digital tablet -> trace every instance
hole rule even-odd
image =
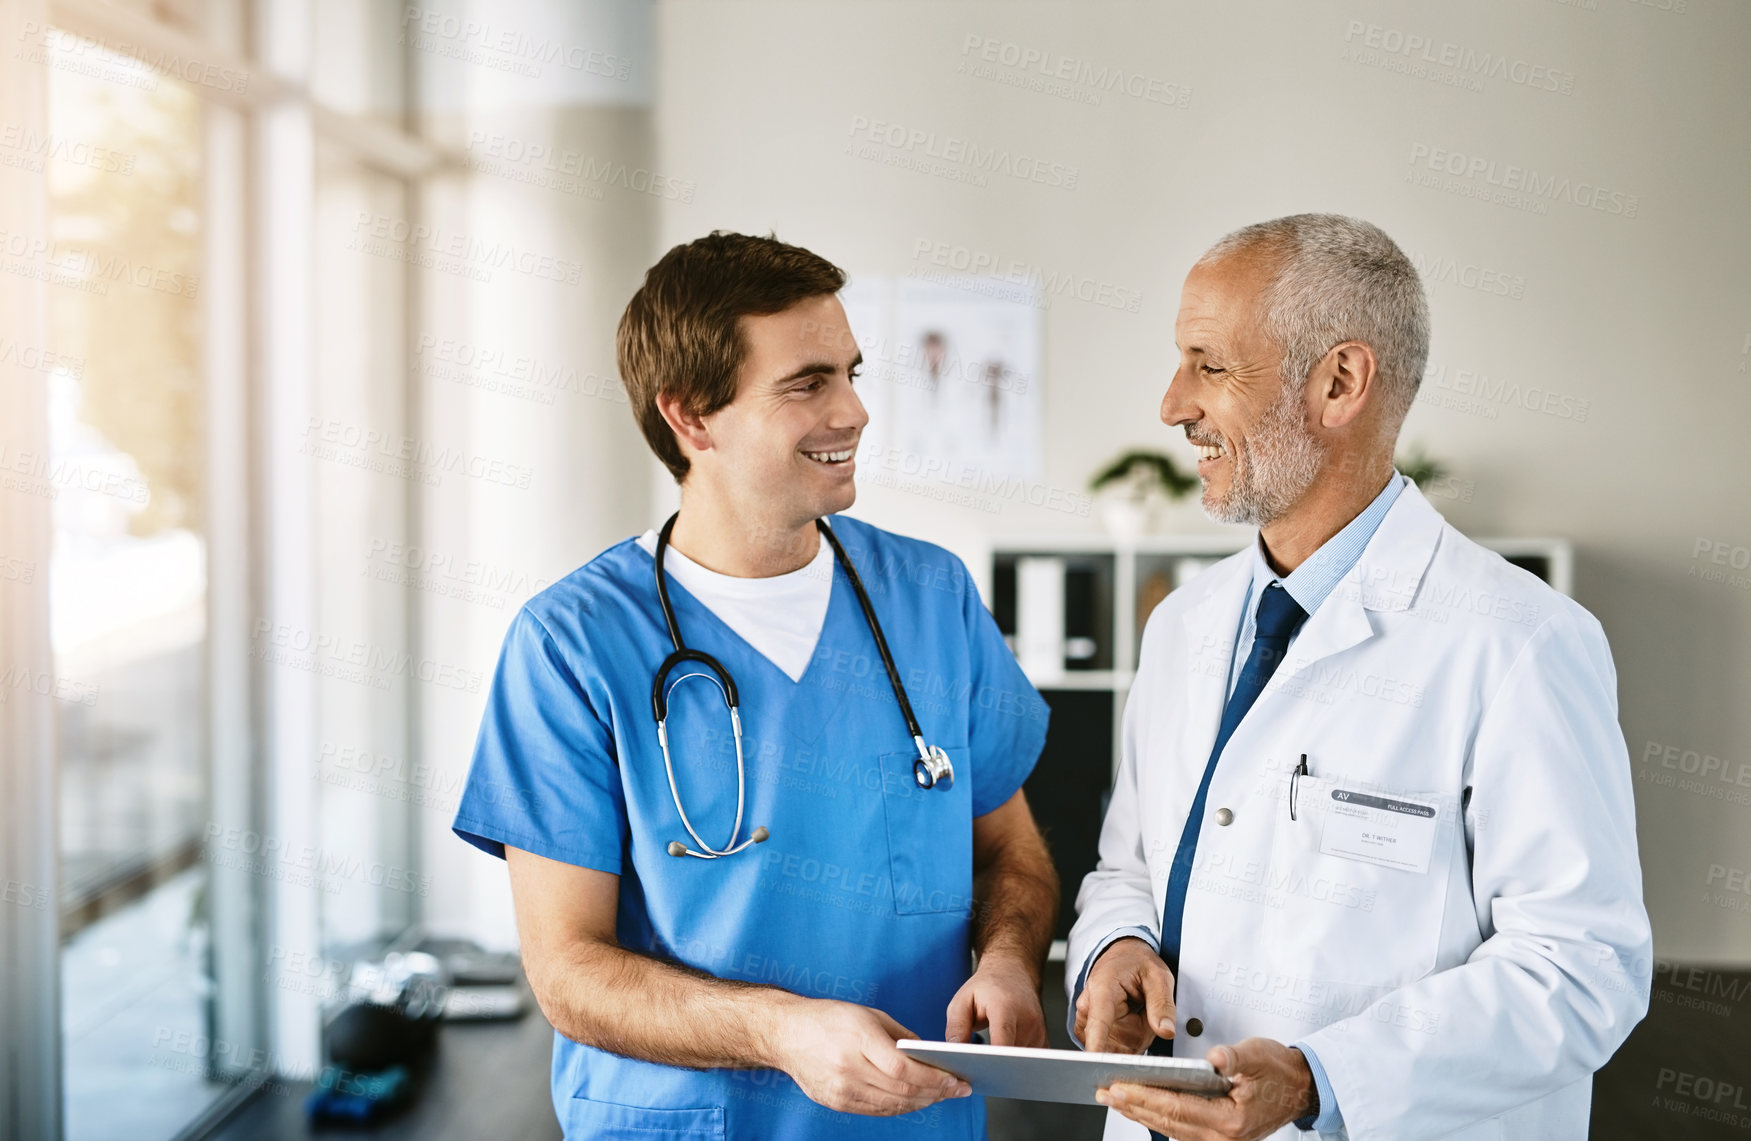
[[[1077,1104],[1097,1104],[1095,1092],[1118,1080],[1213,1097],[1229,1091],[1230,1080],[1216,1073],[1208,1061],[1139,1055],[905,1040],[895,1043],[898,1049],[910,1057],[953,1074],[968,1082],[975,1093],[995,1097]]]

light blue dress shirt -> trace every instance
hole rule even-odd
[[[1253,543],[1252,575],[1235,640],[1227,689],[1231,695],[1241,666],[1251,650],[1256,624],[1254,600],[1272,583],[1278,581],[1310,618],[1354,567],[1407,482],[1396,470],[1376,498],[1357,516],[1286,577],[1276,574],[1265,559],[1262,538]],[[1325,1072],[1314,1052],[1302,1042],[1293,1044],[1306,1058],[1318,1092],[1320,1113],[1310,1127],[1321,1134],[1342,1129],[1342,1116]],[[1109,945],[1121,938],[1137,937],[1159,951],[1156,933],[1140,927],[1126,927],[1107,934],[1085,962],[1079,974],[1069,1014],[1074,1039],[1075,998],[1079,997],[1092,964]]]

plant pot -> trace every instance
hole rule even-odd
[[[1096,496],[1099,516],[1106,531],[1116,542],[1133,544],[1152,530],[1157,512],[1156,498],[1118,493],[1103,493]]]

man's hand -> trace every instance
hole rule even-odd
[[[798,999],[781,1003],[774,1031],[775,1066],[790,1075],[809,1098],[828,1108],[851,1113],[888,1116],[912,1112],[949,1097],[968,1097],[971,1088],[958,1078],[901,1054],[893,1044],[899,1040],[918,1037],[881,1011],[840,1001]]]
[[[1097,1093],[1097,1100],[1154,1131],[1181,1141],[1251,1141],[1268,1135],[1311,1111],[1315,1087],[1309,1066],[1300,1051],[1269,1039],[1251,1038],[1231,1046],[1217,1046],[1206,1053],[1207,1060],[1234,1084],[1225,1097],[1213,1098],[1158,1089],[1131,1083],[1117,1083]]]
[[[1111,943],[1092,966],[1076,1004],[1075,1032],[1087,1052],[1142,1053],[1155,1038],[1172,1038],[1175,1033],[1174,977],[1162,959],[1145,941],[1129,936]]]
[[[989,1028],[991,1045],[1034,1047],[1047,1047],[1048,1039],[1043,1012],[1038,994],[1039,984],[1026,965],[1006,957],[988,955],[981,958],[978,969],[952,999],[947,1012],[946,1040],[950,1042],[968,1042],[974,1030]]]

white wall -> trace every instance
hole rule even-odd
[[[1435,504],[1471,534],[1569,536],[1577,545],[1577,595],[1608,629],[1619,666],[1622,720],[1639,779],[1683,774],[1642,758],[1668,745],[1721,759],[1726,777],[1751,782],[1751,509],[1751,458],[1742,438],[1751,414],[1751,236],[1743,214],[1751,172],[1751,75],[1744,66],[1751,8],[1728,0],[1491,0],[1485,3],[1132,3],[939,0],[667,0],[658,9],[657,166],[698,184],[692,203],[660,202],[657,250],[717,228],[779,233],[860,274],[900,275],[932,267],[913,253],[924,240],[1142,294],[1138,313],[1060,297],[1045,314],[1045,484],[1080,492],[1094,467],[1122,446],[1155,445],[1190,454],[1156,417],[1174,362],[1172,327],[1180,281],[1194,256],[1228,229],[1309,209],[1350,213],[1379,223],[1425,267],[1435,322],[1430,378],[1404,432],[1453,468],[1452,494]],[[1751,788],[1711,778],[1693,791],[1637,779],[1646,892],[1661,955],[1700,961],[1751,961],[1751,909],[1733,910],[1710,868],[1751,868]],[[996,515],[865,483],[859,513],[979,558],[994,533],[1094,529],[1097,520],[1006,502]],[[992,173],[982,187],[906,168],[953,138],[1076,169],[1073,190]],[[1030,72],[981,60],[987,38],[999,53],[1141,76],[1140,97],[1071,80],[1059,95],[1028,89]],[[1481,199],[1488,166],[1532,168],[1562,196],[1521,207]],[[1350,57],[1375,37],[1383,48],[1427,41],[1432,79]],[[879,122],[934,136],[934,144],[872,145],[879,161],[854,154],[854,124]],[[1413,182],[1440,149],[1486,170],[1433,188]]]
[[[649,264],[656,212],[650,195],[633,190],[631,173],[650,168],[650,10],[645,4],[448,1],[424,7],[446,18],[430,32],[415,25],[426,131],[462,156],[468,167],[433,180],[422,206],[440,249],[510,249],[516,254],[495,268],[451,258],[422,273],[413,365],[424,403],[424,436],[527,471],[527,486],[455,477],[427,490],[421,540],[429,557],[444,561],[456,591],[426,591],[421,610],[425,656],[482,673],[476,692],[424,693],[421,754],[437,791],[422,818],[422,868],[431,880],[424,921],[436,931],[472,936],[491,946],[513,947],[516,938],[504,865],[460,842],[449,829],[502,638],[511,618],[529,596],[646,524],[645,450],[615,376],[613,334],[621,311]],[[534,68],[529,57],[490,44],[559,45],[560,55]],[[451,35],[449,16],[487,31]]]

